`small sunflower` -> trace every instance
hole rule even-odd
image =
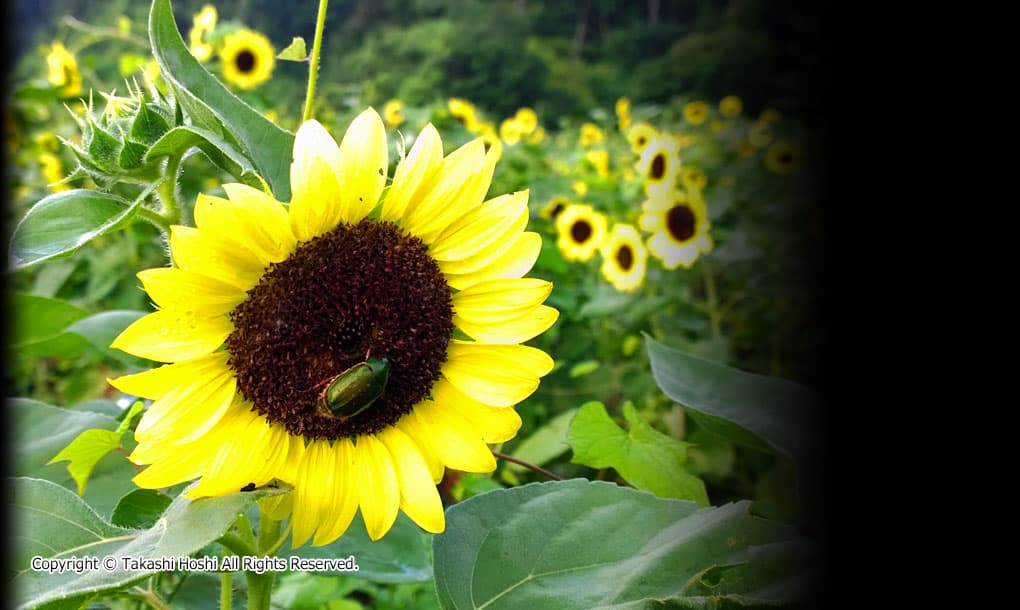
[[[588,191],[588,185],[583,181],[578,180],[573,182],[571,186],[573,191],[580,197],[584,197]]]
[[[618,126],[620,131],[625,133],[629,128],[631,124],[631,118],[630,113],[631,103],[629,98],[623,97],[618,99],[615,105],[615,110],[618,120]]]
[[[684,167],[681,173],[681,179],[686,189],[690,191],[703,191],[706,187],[708,183],[708,178],[704,171],[695,166],[688,165]]]
[[[691,125],[697,126],[705,122],[709,115],[710,107],[708,103],[704,101],[693,101],[685,105],[683,109],[683,116],[685,121]]]
[[[522,130],[520,125],[515,118],[509,118],[502,121],[499,129],[500,139],[506,144],[511,146],[517,144],[520,140],[522,134]]]
[[[660,137],[659,132],[653,127],[647,123],[637,123],[628,130],[626,135],[631,147],[633,153],[640,155],[651,141],[656,138]]]
[[[778,123],[781,119],[781,114],[777,109],[769,108],[762,111],[758,118],[758,121],[767,124]]]
[[[259,190],[239,184],[224,184],[227,198],[199,195],[195,208],[196,227],[172,226],[169,246],[175,267],[144,270],[137,275],[158,309],[130,325],[112,344],[131,354],[172,364],[110,381],[127,394],[154,399],[137,426],[132,462],[149,465],[133,480],[143,488],[158,488],[198,479],[185,494],[194,498],[232,493],[278,479],[292,485],[291,501],[266,510],[276,518],[290,514],[294,546],[327,544],[341,537],[360,508],[369,536],[376,541],[390,529],[400,509],[429,533],[445,528],[443,508],[436,486],[446,468],[489,473],[497,466],[488,445],[512,439],[522,423],[513,406],[532,394],[554,363],[545,352],[521,344],[550,328],[559,312],[542,304],[553,288],[549,282],[525,277],[542,249],[540,235],[524,231],[529,220],[527,190],[484,200],[496,162],[477,138],[444,157],[439,132],[428,124],[398,166],[387,188],[388,147],[382,118],[370,108],[353,121],[339,145],[316,120],[304,123],[296,134],[291,169],[292,199],[288,207]],[[336,383],[351,379],[351,371],[371,374],[372,381],[344,400],[328,392]]]
[[[679,144],[673,137],[661,136],[650,140],[636,166],[639,173],[644,177],[646,194],[650,196],[658,196],[667,193],[675,187],[676,178],[680,168]]]
[[[709,233],[710,223],[704,202],[698,197],[692,197],[683,191],[674,190],[668,196],[646,200],[642,205],[643,212],[638,222],[643,230],[654,234],[648,241],[648,249],[652,255],[660,259],[666,269],[676,269],[679,265],[689,269],[700,253],[708,253],[714,245]]]
[[[192,28],[189,32],[189,48],[193,56],[201,62],[206,62],[212,57],[213,51],[212,45],[207,42],[207,36],[214,30],[217,23],[218,16],[215,6],[207,4],[202,8],[200,12],[194,15]]]
[[[536,113],[531,107],[522,107],[517,110],[513,118],[517,123],[522,136],[526,136],[532,134],[538,126],[538,118]]]
[[[546,133],[543,127],[539,126],[526,137],[526,142],[530,144],[534,144],[541,143],[545,138]]]
[[[719,110],[722,115],[729,118],[735,117],[741,114],[743,108],[741,99],[735,95],[729,95],[720,100],[719,106]]]
[[[609,156],[608,151],[602,149],[588,151],[585,155],[586,160],[595,168],[600,177],[607,177],[609,174]]]
[[[479,131],[480,126],[475,105],[465,99],[459,98],[450,98],[448,101],[448,107],[450,114],[470,132],[475,133]]]
[[[788,175],[794,172],[799,168],[801,159],[801,152],[800,148],[796,143],[785,140],[779,140],[770,146],[766,153],[765,160],[766,166],[770,172],[780,175]]]
[[[602,142],[605,138],[605,132],[595,124],[590,122],[585,122],[580,129],[580,145],[583,147],[591,146]]]
[[[275,51],[269,40],[261,33],[246,29],[241,29],[225,38],[220,54],[223,65],[223,76],[229,82],[242,89],[251,90],[268,80],[272,74],[275,64]]]
[[[80,94],[82,89],[82,81],[75,56],[71,53],[59,42],[54,42],[47,55],[48,79],[51,85],[62,88],[61,94],[65,96],[74,96]]]
[[[617,224],[606,238],[600,250],[603,258],[601,273],[619,292],[633,292],[641,286],[646,272],[648,252],[639,233],[631,224]]]
[[[748,134],[748,141],[754,146],[758,148],[764,148],[770,144],[773,140],[773,134],[772,123],[759,119],[750,126]]]
[[[570,203],[569,199],[562,195],[558,195],[551,198],[547,204],[541,208],[540,215],[544,218],[551,220],[555,220],[566,208]]]
[[[67,184],[62,182],[65,178],[62,163],[59,157],[50,152],[43,152],[39,154],[39,160],[42,167],[43,176],[52,191],[58,192],[71,189]]]
[[[566,207],[556,218],[556,224],[558,235],[557,245],[567,260],[584,261],[591,259],[595,252],[600,247],[605,236],[607,223],[606,218],[603,214],[595,211],[589,204],[573,204]]]
[[[402,124],[405,120],[403,113],[404,104],[399,100],[395,99],[391,99],[384,104],[383,111],[383,117],[388,129],[393,129]]]
[[[499,161],[502,155],[503,148],[503,144],[494,126],[490,123],[483,123],[479,132],[479,136],[482,140],[487,154],[493,155],[496,161]]]

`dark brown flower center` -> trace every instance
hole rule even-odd
[[[696,220],[693,211],[686,204],[676,204],[668,211],[666,221],[667,229],[675,240],[679,242],[686,242],[694,235]]]
[[[592,226],[590,224],[587,220],[579,220],[572,223],[570,230],[570,234],[575,243],[582,244],[586,242],[591,236],[593,232]]]
[[[428,395],[439,375],[453,331],[451,293],[444,276],[420,239],[406,234],[391,223],[381,223],[365,219],[355,226],[344,224],[299,246],[288,259],[270,266],[257,286],[248,291],[248,298],[231,312],[234,330],[228,338],[229,364],[236,374],[239,390],[268,421],[284,425],[290,433],[311,438],[334,439],[372,433],[391,425]],[[382,395],[365,410],[345,420],[318,412],[316,403],[330,379],[364,361],[369,356],[390,361],[389,377]]]
[[[243,73],[253,72],[256,64],[256,56],[249,50],[246,49],[239,52],[235,57],[235,64],[238,70]]]
[[[664,153],[658,153],[653,157],[649,172],[650,178],[657,181],[663,179],[665,172],[666,159]]]
[[[633,252],[630,245],[624,244],[617,249],[615,256],[617,263],[621,270],[626,272],[631,270],[634,260]]]

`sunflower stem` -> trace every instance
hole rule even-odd
[[[163,207],[161,216],[169,222],[166,224],[179,224],[180,220],[180,206],[178,200],[177,181],[177,177],[180,171],[183,155],[171,155],[165,168],[163,180],[158,189],[158,195]]]
[[[328,5],[328,0],[319,0],[319,6],[316,27],[310,59],[309,75],[307,93],[302,122],[312,119],[313,115],[314,96],[316,87],[320,53],[321,50],[325,19]]]
[[[247,556],[255,556],[256,554],[254,547],[235,534],[227,532],[217,540],[220,544],[242,557]]]
[[[497,451],[492,451],[494,456],[514,463],[522,466],[544,475],[553,480],[562,480],[562,478],[555,474],[541,467]]]
[[[239,516],[235,524],[237,526],[238,534],[243,541],[254,551],[257,547],[256,540],[253,532],[253,528],[248,517],[247,512],[242,512]]]
[[[220,610],[231,610],[232,602],[232,580],[233,574],[230,572],[221,572],[221,579],[220,604]]]
[[[714,338],[721,336],[721,313],[719,306],[714,275],[708,265],[703,263],[702,266],[705,283],[705,287],[711,330],[711,336]]]

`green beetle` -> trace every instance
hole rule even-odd
[[[323,382],[327,385],[319,395],[316,402],[319,413],[327,417],[345,421],[368,408],[373,402],[383,394],[389,377],[390,363],[387,358],[368,357],[365,361],[358,363],[339,374]]]

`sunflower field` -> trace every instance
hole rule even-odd
[[[7,596],[12,609],[226,609],[809,608],[821,605],[825,541],[820,289],[822,236],[820,110],[801,90],[816,33],[809,15],[762,10],[748,0],[644,3],[490,1],[234,3],[123,0],[95,4],[63,0],[48,7],[18,2],[19,16],[34,26],[16,34],[4,109],[8,339],[5,410],[9,421]]]

